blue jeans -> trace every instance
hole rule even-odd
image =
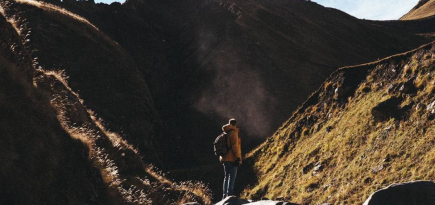
[[[238,164],[234,162],[223,162],[225,176],[223,184],[223,198],[225,198],[233,194],[234,185],[237,173],[238,168]]]

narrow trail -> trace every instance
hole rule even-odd
[[[95,26],[84,18],[52,4],[30,0],[18,0],[14,1],[0,0],[0,13],[13,27],[16,31],[26,52],[32,57],[32,64],[34,71],[34,86],[51,94],[51,104],[57,110],[59,122],[65,131],[72,137],[80,140],[88,146],[90,151],[89,157],[94,166],[100,170],[104,183],[108,186],[109,194],[117,199],[123,199],[113,203],[118,204],[175,204],[201,200],[205,204],[211,204],[211,193],[204,184],[191,182],[175,183],[164,177],[164,174],[152,165],[146,164],[142,161],[142,157],[137,150],[117,133],[109,131],[104,125],[104,121],[84,105],[84,101],[77,92],[68,85],[68,77],[65,70],[59,71],[50,71],[39,64],[37,49],[31,45],[32,29],[26,24],[26,19],[13,11],[9,10],[10,5],[18,4],[26,4],[50,11],[59,13],[79,21],[85,24],[101,34],[108,41],[119,48],[117,43],[105,35]]]

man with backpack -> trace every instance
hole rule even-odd
[[[238,166],[242,164],[241,149],[241,140],[239,136],[239,131],[237,125],[236,127],[237,121],[234,119],[230,119],[229,124],[223,125],[222,129],[226,135],[226,139],[228,150],[226,154],[225,153],[220,156],[220,160],[223,164],[225,175],[223,186],[223,199],[233,194],[234,185],[237,173]]]

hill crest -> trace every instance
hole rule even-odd
[[[418,19],[427,18],[431,17],[435,15],[435,1],[433,0],[420,0],[417,5],[406,14],[399,19],[400,20],[414,20]]]

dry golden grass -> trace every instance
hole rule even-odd
[[[249,156],[257,158],[254,168],[258,171],[259,184],[246,190],[242,195],[248,198],[258,198],[263,197],[272,198],[285,197],[296,203],[307,204],[329,203],[336,204],[361,204],[373,192],[390,184],[414,180],[435,180],[433,168],[435,164],[434,134],[435,130],[432,109],[435,98],[433,94],[433,77],[435,73],[435,65],[427,56],[434,51],[430,45],[406,54],[400,55],[371,64],[343,69],[332,75],[319,91],[317,103],[304,107],[305,112],[295,114],[290,122]],[[390,105],[399,112],[406,108],[401,115],[381,120],[373,118],[372,111],[380,102],[384,102],[394,97],[402,99],[398,105]],[[355,91],[349,98],[333,99],[332,91],[337,87],[353,87]],[[407,94],[400,88],[412,78],[415,78],[414,85],[417,91]],[[346,73],[355,72],[364,69],[368,75],[346,75]],[[289,142],[295,147],[287,151],[284,147]],[[350,84],[346,84],[346,77],[355,80]],[[289,141],[291,135],[296,135],[297,140]],[[402,66],[405,62],[411,66]],[[390,85],[398,89],[389,89]]]

